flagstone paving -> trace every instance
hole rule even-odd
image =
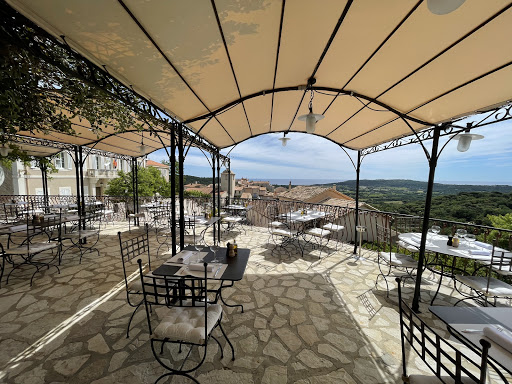
[[[345,245],[337,251],[329,248],[318,257],[318,251],[307,248],[303,259],[293,248],[272,250],[266,229],[253,227],[237,236],[238,246],[251,249],[251,255],[244,279],[222,292],[227,302],[243,304],[245,311],[226,307],[223,321],[224,327],[235,348],[236,359],[231,362],[229,347],[225,347],[224,358],[220,359],[219,346],[213,342],[209,345],[205,364],[193,374],[201,383],[298,383],[302,384],[339,383],[401,383],[401,353],[396,291],[390,278],[390,298],[386,297],[385,284],[381,281],[376,290],[375,281],[378,271],[374,252],[363,251],[364,261],[352,256],[353,246]],[[122,229],[124,236],[130,236],[125,225],[117,224],[103,229],[98,247],[101,256],[86,255],[80,265],[77,257],[66,253],[58,274],[55,267],[36,275],[33,286],[28,285],[31,272],[13,274],[7,286],[4,277],[0,291],[0,382],[29,384],[50,383],[152,383],[166,370],[155,361],[151,351],[145,312],[139,309],[133,320],[130,337],[126,339],[126,326],[133,309],[127,305],[117,234]],[[427,280],[422,305],[422,316],[447,337],[441,322],[432,318],[427,309],[428,297],[434,291],[435,283]],[[443,285],[437,304],[453,304],[452,289]],[[181,353],[173,346],[166,348],[165,355],[181,364],[188,351]],[[411,357],[411,370],[422,369],[418,359]],[[165,382],[186,383],[191,381],[181,377],[175,377]],[[410,300],[413,286],[407,283],[404,292]],[[160,263],[169,256],[153,257],[153,265]],[[159,245],[152,236],[151,248],[155,252]],[[198,359],[198,351],[193,350],[190,359]],[[219,331],[219,339],[224,347],[224,341]],[[224,240],[233,235],[226,233]]]

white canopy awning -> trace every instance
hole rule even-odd
[[[316,134],[352,149],[363,149],[412,133],[404,118],[416,130],[505,103],[512,98],[512,50],[508,49],[512,28],[512,2],[507,0],[469,1],[450,14],[438,15],[429,12],[426,1],[336,0],[263,0],[259,1],[221,0],[172,1],[124,0],[7,0],[14,8],[57,37],[64,36],[67,43],[98,66],[105,66],[112,75],[184,122],[215,146],[224,148],[264,133],[288,131],[306,132],[304,122],[297,121],[296,117],[307,113],[310,94],[303,89],[310,77],[316,78],[313,106],[315,113],[323,113],[326,117],[317,123]],[[209,120],[205,117],[218,110],[218,114]],[[125,146],[115,139],[110,145]]]

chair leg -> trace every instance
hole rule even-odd
[[[218,324],[221,331],[226,340],[230,346],[232,351],[232,361],[236,360],[235,359],[234,347],[233,346],[226,334],[224,330],[220,321],[220,319]]]
[[[129,338],[129,334],[130,326],[136,312],[143,302],[142,300],[135,308],[131,316],[130,317],[127,328],[127,336],[125,337]]]
[[[221,352],[221,356],[220,359],[224,358],[223,357],[223,349],[218,339],[216,338],[214,337],[216,336],[211,335],[211,336],[217,343]]]

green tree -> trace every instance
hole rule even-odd
[[[139,196],[153,196],[157,193],[163,197],[171,197],[171,186],[169,182],[167,182],[158,169],[151,167],[147,168],[138,168],[138,180],[137,189]],[[129,197],[133,196],[132,179],[132,172],[126,173],[122,171],[118,171],[118,176],[109,182],[105,191],[105,194],[111,196],[118,196]]]
[[[85,119],[90,123],[93,131],[99,133],[103,125],[111,125],[116,131],[121,132],[129,128],[143,129],[142,121],[156,126],[156,120],[135,114],[129,106],[111,95],[107,90],[114,92],[110,85],[105,84],[105,88],[101,89],[66,74],[56,65],[38,58],[28,49],[20,44],[18,39],[10,37],[15,33],[29,44],[33,44],[26,34],[30,27],[20,25],[15,32],[0,22],[0,122],[3,134],[0,138],[0,143],[8,143],[12,150],[9,158],[13,160],[24,157],[19,153],[17,145],[9,142],[9,134],[15,134],[19,132],[48,132],[52,130],[68,134],[75,134],[72,123],[76,118]],[[40,37],[38,43],[45,50],[51,51],[59,64],[64,67],[79,66],[67,50],[48,39]],[[127,91],[125,96],[137,102],[137,97]]]
[[[497,228],[506,229],[512,230],[512,213],[508,213],[504,215],[488,215],[487,217],[490,221],[492,226]],[[492,242],[497,237],[499,233],[497,230],[494,230],[489,233],[488,238],[488,242]],[[503,236],[499,241],[499,245],[503,247],[507,247],[508,243],[508,236]]]

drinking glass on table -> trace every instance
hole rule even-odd
[[[433,225],[430,230],[434,235],[436,235],[440,233],[441,229],[439,226],[435,225]]]
[[[467,241],[470,246],[476,241],[476,237],[475,235],[471,233],[467,233],[465,236],[465,240]]]
[[[220,261],[221,260],[217,259],[217,253],[220,248],[218,244],[216,245],[212,245],[210,246],[210,250],[211,250],[214,256],[214,258],[209,262],[212,263],[220,263]]]
[[[456,233],[459,238],[460,238],[462,242],[463,241],[467,233],[468,232],[464,229],[457,229]]]
[[[196,241],[194,245],[194,247],[199,253],[203,250],[204,246],[198,241]],[[197,259],[196,262],[201,263],[204,261],[202,257],[201,257]]]

